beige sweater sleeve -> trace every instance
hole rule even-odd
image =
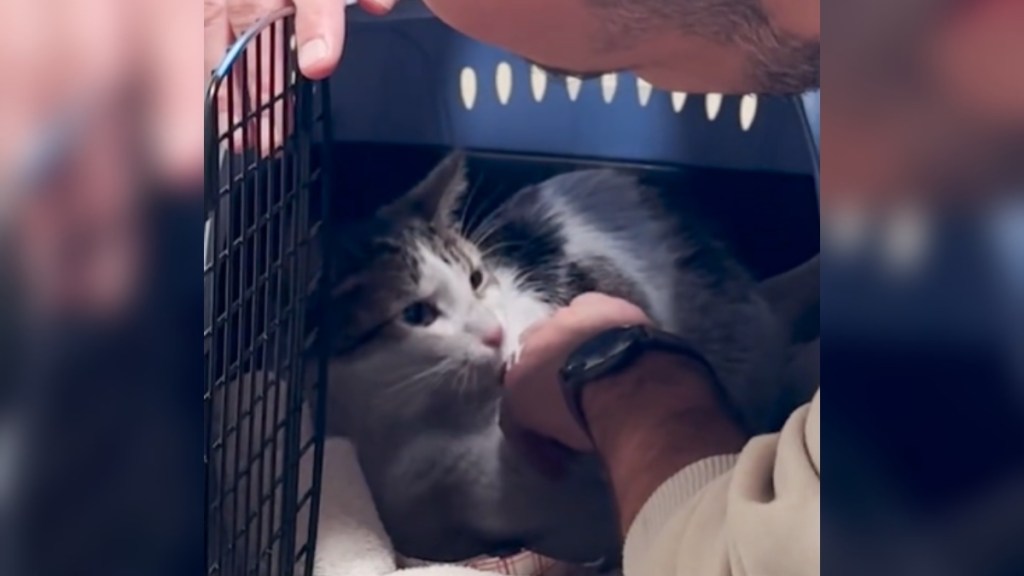
[[[624,554],[624,576],[799,576],[820,574],[820,390],[811,402],[793,413],[780,433],[753,438],[738,455],[719,456],[700,461],[682,470],[665,482],[649,499],[632,525],[626,539]]]

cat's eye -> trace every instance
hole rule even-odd
[[[439,315],[437,308],[428,302],[420,301],[412,304],[403,309],[402,314],[403,321],[409,325],[425,327],[433,323]]]
[[[476,290],[483,284],[484,276],[481,270],[477,269],[471,272],[469,279],[470,284],[472,289]]]

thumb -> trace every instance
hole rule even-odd
[[[298,48],[298,62],[301,72],[310,79],[317,80],[327,77],[334,71],[341,57],[345,28],[345,15],[346,3],[339,0],[295,0],[296,9],[295,26],[296,40]]]

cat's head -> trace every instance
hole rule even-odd
[[[454,153],[439,164],[418,186],[380,210],[371,219],[343,231],[340,241],[334,245],[331,308],[332,354],[329,392],[332,404],[346,403],[344,412],[357,419],[388,415],[393,418],[433,415],[443,419],[470,407],[478,411],[480,403],[493,404],[498,396],[502,364],[503,327],[494,312],[483,303],[482,295],[493,281],[476,246],[461,234],[455,215],[467,187],[463,155]]]

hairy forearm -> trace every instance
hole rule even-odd
[[[615,495],[623,535],[626,533],[643,506],[657,488],[678,471],[695,462],[711,456],[739,452],[747,439],[741,428],[724,408],[706,372],[693,362],[666,354],[653,353],[644,357],[628,370],[591,385],[584,391],[583,406],[596,448],[607,468]]]

